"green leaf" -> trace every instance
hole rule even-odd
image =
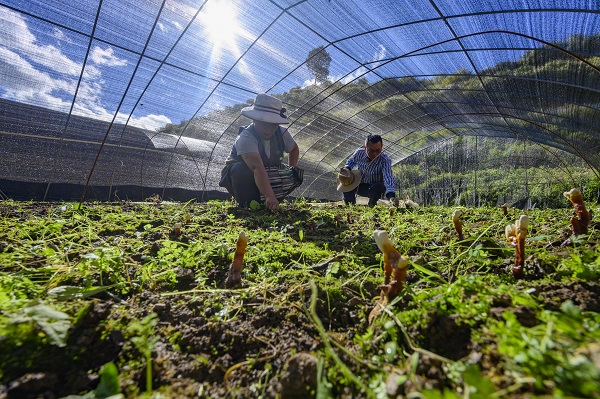
[[[43,304],[37,304],[23,309],[24,315],[13,318],[10,322],[11,324],[26,323],[35,323],[47,336],[51,344],[52,344],[62,347],[66,346],[67,333],[71,325],[70,316]]]
[[[256,210],[260,209],[260,205],[256,200],[252,200],[250,204],[250,209],[255,210]]]
[[[456,392],[450,390],[446,387],[443,392],[437,389],[432,389],[423,391],[422,394],[424,399],[460,399],[461,397],[455,393]]]
[[[118,371],[116,366],[112,361],[103,366],[99,373],[100,377],[100,382],[96,389],[83,395],[70,395],[60,399],[124,399],[124,395],[120,393],[121,389],[119,379]]]
[[[463,374],[463,379],[468,388],[470,392],[468,396],[469,398],[478,399],[486,399],[492,397],[493,392],[496,392],[496,388],[493,384],[488,378],[484,377],[477,365],[469,365]]]
[[[99,373],[101,379],[99,384],[94,392],[96,398],[101,399],[105,399],[114,395],[119,394],[121,390],[118,371],[116,366],[113,362],[109,362],[103,366]]]
[[[340,262],[331,262],[329,265],[328,269],[327,274],[335,275],[338,273],[339,273],[340,266]]]
[[[324,359],[320,358],[319,357],[317,365],[317,377],[318,379],[316,395],[316,399],[327,399],[331,398],[331,389],[333,385],[328,381],[325,375],[324,370]]]
[[[397,344],[393,341],[389,341],[384,345],[384,349],[386,357],[389,362],[392,362],[397,352]]]
[[[70,316],[62,312],[56,310],[48,306],[41,304],[37,304],[32,306],[24,308],[24,312],[33,319],[44,320],[69,320]]]
[[[445,282],[445,280],[438,274],[414,262],[411,262],[412,267],[417,271],[421,272],[422,273],[431,277],[433,277]]]
[[[105,291],[115,286],[110,284],[109,286],[95,287],[89,287],[89,288],[73,286],[61,286],[51,289],[46,293],[50,296],[62,301],[77,299],[83,299]]]
[[[51,248],[45,248],[40,254],[48,257],[52,256],[56,254],[55,250],[54,250]]]
[[[2,304],[4,302],[8,302],[10,298],[9,298],[8,294],[1,289],[1,286],[0,288],[0,304]]]
[[[570,300],[566,300],[568,301],[563,302],[561,306],[561,311],[570,317],[574,319],[579,320],[580,319],[581,309],[577,306]]]

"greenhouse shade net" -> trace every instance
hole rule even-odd
[[[267,93],[281,99],[290,123],[286,125],[300,150],[299,165],[304,171],[304,182],[291,196],[340,201],[336,186],[336,174],[369,134],[381,134],[385,153],[390,157],[395,171],[404,163],[429,156],[466,138],[480,137],[475,150],[486,151],[488,140],[518,140],[528,144],[538,155],[566,168],[573,158],[597,175],[600,164],[600,10],[592,2],[572,1],[367,0],[345,1],[314,0],[300,1],[131,1],[1,0],[0,7],[0,194],[5,198],[32,199],[136,200],[156,196],[181,200],[230,197],[219,184],[222,168],[241,127],[253,122],[241,114],[241,109],[252,105],[257,94]],[[398,172],[396,181],[398,191],[407,180]]]

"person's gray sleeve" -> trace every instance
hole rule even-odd
[[[283,134],[283,138],[285,150],[286,154],[287,153],[291,152],[296,144],[295,140],[293,138],[289,132],[286,128]]]
[[[238,155],[241,155],[251,153],[259,153],[258,142],[254,136],[248,131],[245,130],[240,133],[235,142],[235,147]]]

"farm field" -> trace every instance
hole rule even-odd
[[[452,223],[453,207],[402,208],[320,205],[300,200],[283,203],[280,212],[236,208],[231,201],[168,203],[156,198],[140,203],[53,203],[0,201],[0,398],[383,398],[598,397],[600,393],[600,224],[592,218],[588,233],[572,237],[569,219],[575,212],[567,199],[561,209],[504,210],[492,207],[460,208],[464,238],[460,241]],[[396,250],[408,259],[406,285],[397,297],[385,304],[378,288],[383,284],[383,256],[372,236],[375,230],[386,230]],[[514,279],[515,250],[505,238],[505,228],[524,214],[529,218],[525,250],[524,279]],[[248,236],[240,285],[226,289],[225,283],[241,231]],[[598,204],[586,204],[598,216]]]

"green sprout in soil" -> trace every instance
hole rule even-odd
[[[521,221],[508,236],[528,247],[516,257],[511,241],[507,242],[503,210],[498,207],[465,208],[460,221],[469,237],[460,240],[449,222],[453,209],[446,207],[339,207],[302,200],[283,202],[277,214],[263,209],[239,209],[233,201],[174,203],[153,199],[144,203],[86,204],[81,208],[69,203],[0,202],[0,391],[18,397],[18,388],[35,378],[40,388],[31,398],[51,391],[54,397],[120,395],[138,399],[145,397],[191,398],[274,397],[294,389],[290,381],[310,380],[307,369],[286,370],[289,359],[302,352],[314,360],[312,392],[320,397],[344,398],[415,397],[431,398],[538,397],[599,397],[598,369],[600,318],[600,253],[597,224],[589,220],[587,233],[576,235],[564,223],[566,209],[528,209],[526,235]],[[225,284],[232,259],[243,262],[238,285]],[[381,303],[381,281],[395,288],[385,303]],[[390,249],[373,241],[375,231],[385,231]],[[237,245],[242,230],[248,237],[243,257]],[[526,263],[528,270],[521,276],[512,272]],[[570,236],[572,245],[560,246]],[[595,203],[588,210],[599,212]]]

